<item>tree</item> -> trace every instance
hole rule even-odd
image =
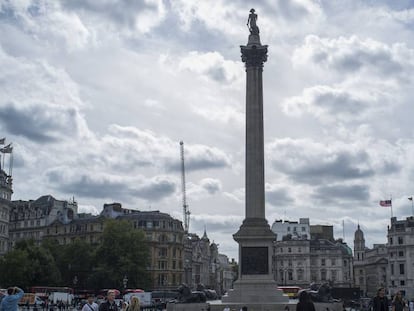
[[[23,287],[30,283],[31,279],[31,275],[30,262],[29,256],[27,252],[23,250],[13,250],[5,254],[0,260],[0,284],[5,287],[14,286],[18,285]]]
[[[123,220],[106,220],[102,238],[102,242],[98,247],[96,253],[96,260],[97,264],[94,282],[105,288],[123,288],[123,278],[127,275],[128,281],[128,287],[143,288],[147,288],[150,283],[150,278],[147,269],[149,262],[149,249],[145,239],[145,235],[143,231],[134,229],[131,223]]]
[[[61,275],[56,265],[55,259],[49,250],[41,246],[35,244],[34,240],[23,240],[16,243],[15,248],[17,250],[21,250],[26,251],[29,257],[30,263],[31,279],[29,283],[30,285],[49,284],[59,284],[61,281]]]
[[[10,284],[18,284],[29,287],[30,286],[42,284],[58,284],[60,281],[60,273],[56,266],[55,261],[49,250],[35,244],[33,240],[23,240],[16,243],[15,249],[7,253],[2,259],[0,266],[0,280],[3,285]]]

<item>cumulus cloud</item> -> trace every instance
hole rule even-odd
[[[78,110],[84,106],[79,94],[77,85],[64,70],[50,65],[47,62],[14,57],[3,51],[0,46],[0,65],[2,69],[0,76],[0,92],[2,96],[0,100],[0,119],[2,123],[1,127],[11,133],[39,142],[47,142],[56,141],[61,138],[87,137],[91,135],[84,118]]]
[[[223,56],[218,52],[211,52],[201,53],[197,51],[191,51],[188,55],[182,58],[179,63],[179,70],[189,70],[203,76],[207,77],[220,83],[227,82],[225,83],[230,83],[243,77],[243,68],[239,62],[235,62],[230,60],[225,60]]]
[[[200,181],[200,186],[211,195],[221,191],[222,186],[220,181],[216,179],[210,178],[205,178]]]
[[[142,33],[147,33],[160,24],[164,20],[166,13],[166,9],[163,1],[159,0],[131,1],[124,1],[120,2],[111,0],[96,1],[90,0],[74,0],[72,1],[61,1],[62,5],[63,6],[73,12],[75,12],[86,19],[91,14],[100,20],[96,22],[103,25],[111,22],[117,27],[121,26],[131,30],[131,33],[138,31]]]
[[[0,119],[3,123],[2,127],[10,133],[18,136],[22,136],[30,140],[35,141],[40,143],[55,142],[63,138],[63,136],[70,137],[79,136],[78,129],[76,125],[81,118],[77,110],[73,108],[68,108],[60,106],[57,106],[52,109],[47,105],[42,104],[24,107],[20,107],[16,104],[10,103],[0,108]]]
[[[361,39],[357,36],[333,38],[322,38],[316,35],[308,35],[303,45],[295,50],[292,56],[292,61],[295,66],[304,66],[311,64],[318,66],[322,66],[329,70],[335,70],[341,74],[346,73],[365,72],[379,74],[382,78],[389,79],[400,77],[400,80],[410,78],[408,74],[412,69],[414,65],[414,50],[409,48],[403,43],[395,43],[390,45],[369,38],[365,39]]]
[[[41,1],[3,1],[0,7],[0,13],[4,18],[5,21],[11,24],[17,23],[24,32],[42,44],[46,44],[50,47],[60,49],[62,44],[69,52],[77,49],[84,48],[92,38],[92,34],[81,20],[78,15],[61,9],[60,3],[56,1],[49,1],[43,0]]]
[[[50,184],[61,191],[67,193],[76,193],[84,197],[91,198],[117,198],[119,201],[123,199],[129,201],[133,198],[137,198],[157,202],[173,194],[176,189],[176,182],[167,176],[156,176],[149,179],[142,176],[132,177],[124,177],[108,174],[102,174],[74,173],[68,168],[49,169],[45,174]]]
[[[301,96],[295,96],[288,98],[282,102],[282,109],[287,115],[294,116],[300,116],[304,113],[309,113],[326,122],[338,121],[351,123],[352,122],[366,120],[372,118],[374,114],[388,110],[390,110],[391,95],[384,90],[372,88],[363,90],[356,89],[352,87],[338,86],[334,87],[323,85],[319,85],[304,89]]]
[[[284,186],[273,184],[266,183],[265,188],[265,192],[266,202],[272,205],[277,207],[280,206],[284,206],[290,204],[291,204],[295,201],[293,199],[290,195],[288,189]]]
[[[313,198],[318,200],[322,204],[337,204],[338,200],[342,205],[344,201],[359,202],[363,202],[365,205],[370,198],[368,185],[350,185],[343,184],[339,185],[334,185],[320,186],[316,187]]]
[[[363,150],[359,150],[345,145],[327,145],[303,139],[294,140],[290,139],[280,139],[270,144],[267,148],[268,152],[271,156],[271,166],[277,171],[282,172],[297,182],[309,183],[310,184],[323,181],[352,180],[371,177],[375,174],[371,166],[370,158],[367,152]]]

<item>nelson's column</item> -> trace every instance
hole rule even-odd
[[[263,107],[263,84],[262,79],[263,65],[267,58],[267,46],[260,43],[259,29],[256,23],[257,17],[255,10],[251,9],[247,24],[250,31],[247,46],[241,46],[241,56],[246,68],[246,153],[245,176],[245,218],[237,233],[232,236],[239,245],[239,278],[234,284],[234,289],[229,291],[227,295],[221,298],[223,303],[234,303],[267,304],[288,302],[288,297],[283,295],[282,291],[277,290],[277,285],[273,278],[272,265],[273,242],[276,238],[265,217],[264,161]]]

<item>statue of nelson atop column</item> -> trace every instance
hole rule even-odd
[[[249,17],[248,18],[247,25],[249,28],[251,34],[254,35],[258,35],[259,33],[259,29],[256,23],[258,17],[256,13],[255,15],[255,9],[252,8],[250,11]]]

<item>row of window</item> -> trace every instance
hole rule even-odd
[[[398,236],[397,239],[397,244],[400,245],[404,244],[403,238],[402,236]],[[389,237],[389,244],[392,245],[393,245],[394,239],[393,241],[393,237]]]
[[[281,247],[280,249],[279,247],[280,253],[288,252],[286,253],[293,253],[295,249],[296,248],[291,247],[287,247],[285,248]],[[302,253],[302,249],[301,247],[297,247],[297,251],[298,253]]]
[[[176,286],[181,284],[182,282],[182,275],[180,274],[172,274],[171,276],[171,280],[168,279],[168,275],[166,274],[159,274],[157,277],[157,285],[160,286]]]
[[[295,225],[292,229],[293,229],[293,232],[297,232],[298,231],[296,226]],[[306,232],[306,227],[301,227],[301,232]],[[287,231],[290,232],[291,230],[291,227],[287,227]]]
[[[168,260],[161,260],[159,261],[158,262],[158,269],[161,270],[169,270]],[[176,260],[172,260],[171,263],[171,269],[174,270],[179,269],[181,270],[183,266],[181,260],[177,262]]]
[[[170,229],[176,230],[178,229],[178,225],[177,221],[163,221],[153,220],[149,221],[145,220],[137,220],[139,221],[134,221],[134,228],[145,228],[149,229],[154,228],[160,228],[165,229],[169,228]]]

